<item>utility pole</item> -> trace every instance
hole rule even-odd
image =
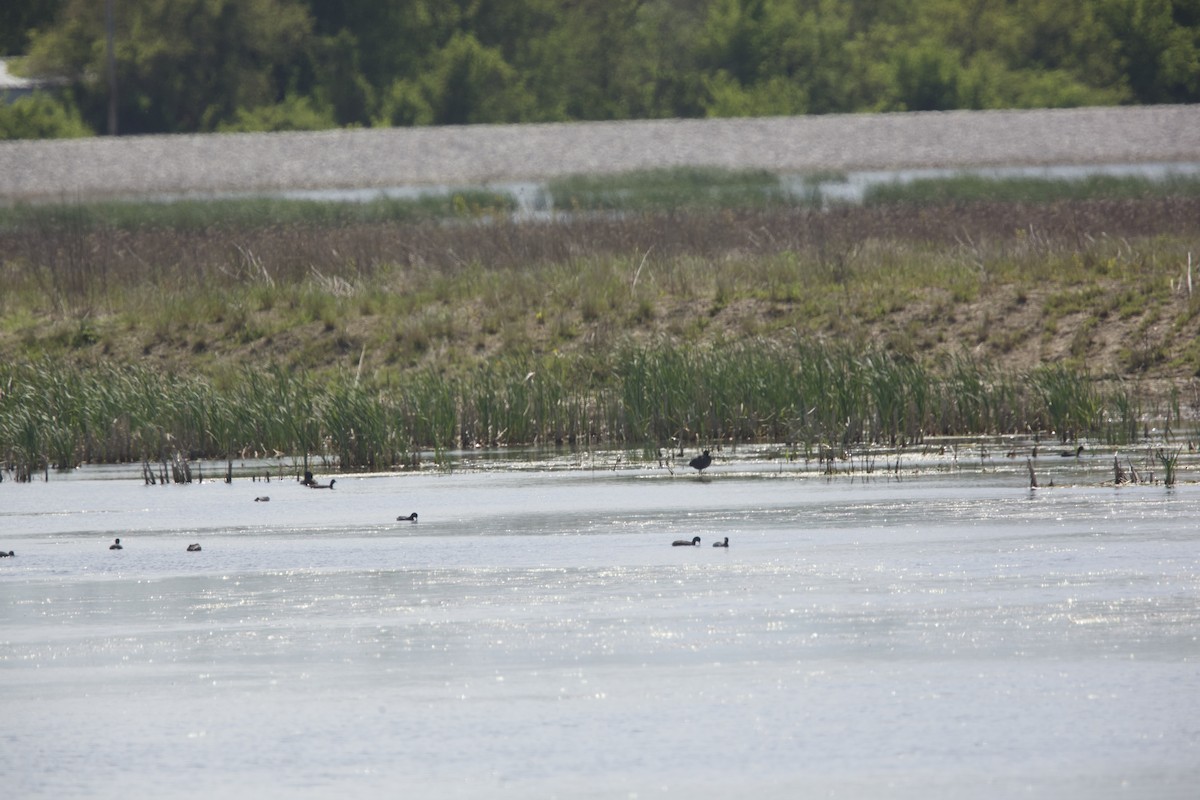
[[[108,134],[115,137],[118,133],[117,106],[117,86],[116,65],[114,45],[114,0],[106,0],[106,32],[107,54],[107,66],[109,89],[108,118]]]

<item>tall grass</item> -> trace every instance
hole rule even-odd
[[[556,210],[640,212],[654,210],[756,208],[775,206],[816,205],[815,199],[795,196],[782,186],[778,176],[764,170],[729,170],[714,168],[685,167],[628,172],[610,176],[580,175],[557,179],[550,182],[548,188]]]
[[[365,285],[404,283],[405,297],[447,299],[450,292],[477,288],[491,277],[498,287],[540,285],[549,277],[561,283],[548,294],[551,300],[572,292],[566,278],[588,264],[588,282],[573,293],[588,312],[602,316],[615,299],[644,294],[653,281],[672,294],[696,292],[695,280],[702,272],[708,295],[727,301],[749,292],[780,302],[804,304],[818,297],[812,290],[841,291],[867,314],[885,313],[914,289],[940,285],[967,299],[984,283],[1021,278],[1070,285],[1103,277],[1159,286],[1150,273],[1177,249],[1171,238],[1154,245],[1151,236],[1185,239],[1200,230],[1200,197],[1158,201],[1085,203],[1039,208],[1033,227],[1029,209],[1003,204],[981,204],[957,210],[952,220],[920,209],[895,206],[822,212],[793,207],[592,216],[533,223],[505,219],[484,224],[437,221],[348,221],[343,224],[238,224],[228,207],[219,226],[120,227],[119,222],[85,222],[88,210],[38,209],[39,221],[0,226],[0,273],[6,288],[0,307],[5,314],[48,302],[60,313],[86,314],[184,294],[190,308],[197,294],[232,285],[242,299],[285,309],[300,285],[317,284],[323,293],[347,293]],[[728,258],[738,259],[739,271],[712,268]],[[1131,251],[1131,240],[1152,243]],[[854,294],[854,288],[865,285],[871,292]],[[622,275],[609,268],[621,263]]]
[[[946,178],[920,179],[904,183],[879,184],[868,188],[864,194],[864,204],[883,205],[903,203],[927,205],[972,202],[1041,204],[1067,201],[1112,200],[1200,196],[1200,175],[1173,175],[1161,180],[1137,176],[1091,175],[1076,179],[1029,177],[993,177],[965,174]]]
[[[227,230],[296,226],[326,228],[360,224],[408,223],[426,220],[465,219],[511,214],[517,202],[508,194],[483,190],[460,190],[446,193],[433,193],[410,198],[400,198],[381,195],[360,202],[272,197],[181,199],[154,201],[143,200],[0,206],[0,231],[61,226],[65,214],[69,215],[73,224],[89,230],[104,229],[127,231],[159,229],[181,231],[202,231],[215,228]]]
[[[345,469],[376,469],[411,463],[416,450],[517,444],[604,443],[646,447],[768,440],[841,446],[916,441],[928,434],[989,434],[1048,429],[1070,437],[1099,433],[1123,401],[1120,392],[1104,394],[1088,376],[1060,367],[1039,369],[1027,375],[1005,375],[964,357],[938,370],[880,352],[797,340],[789,344],[750,341],[695,349],[667,342],[619,350],[605,365],[560,357],[502,358],[466,375],[446,376],[428,369],[397,385],[367,385],[350,376],[320,381],[303,372],[246,370],[222,387],[202,378],[166,374],[139,367],[70,367],[52,362],[0,365],[0,448],[4,461],[22,476],[86,462],[164,461],[178,456],[225,459],[248,454],[319,458]]]

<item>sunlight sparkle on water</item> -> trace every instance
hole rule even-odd
[[[260,488],[247,480],[154,488],[100,471],[37,484],[0,483],[0,545],[18,555],[0,562],[0,681],[6,696],[0,739],[7,795],[15,798],[368,797],[398,794],[428,798],[627,797],[1191,797],[1200,780],[1200,485],[1111,487],[1087,463],[1060,467],[1059,488],[1030,492],[1021,469],[923,471],[902,477],[822,476],[785,463],[721,460],[704,477],[649,468],[466,469],[454,472],[340,477],[334,492],[311,492],[288,480],[272,486],[270,504],[252,502]],[[671,541],[695,535],[701,547],[671,547]],[[420,523],[394,521],[417,509]]]

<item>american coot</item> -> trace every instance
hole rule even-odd
[[[120,540],[118,537],[114,542],[109,548],[111,550],[118,550],[123,549],[122,545],[120,544]]]
[[[699,536],[695,536],[693,539],[689,540],[684,539],[676,540],[672,543],[672,546],[698,546],[702,540]]]
[[[729,548],[729,541],[728,537],[725,537],[723,542],[714,542],[712,546],[719,548]]]
[[[410,521],[414,523],[418,522],[418,513],[414,512],[407,516],[401,516],[397,517],[397,521]]]
[[[712,464],[712,458],[709,450],[704,450],[702,455],[695,457],[689,462],[689,466],[701,472]]]
[[[202,549],[199,543],[189,544],[186,548],[188,552],[200,552]]]
[[[313,483],[309,484],[309,488],[318,489],[332,489],[336,480],[330,480],[329,484],[323,484]]]
[[[0,557],[15,557],[15,551],[7,551],[9,552],[0,551]]]
[[[269,496],[259,496],[254,498],[254,502],[269,502],[270,500]]]

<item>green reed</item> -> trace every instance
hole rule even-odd
[[[614,175],[579,175],[556,179],[549,183],[548,189],[557,210],[609,210],[632,211],[690,209],[754,208],[777,206],[819,205],[815,196],[795,197],[782,186],[778,176],[765,170],[736,170],[696,167],[681,167],[628,172]]]
[[[1069,441],[1081,435],[1102,431],[1104,422],[1104,405],[1099,394],[1085,373],[1068,368],[1060,364],[1040,366],[1029,375],[1030,386],[1040,399],[1045,416],[1038,427],[1055,432],[1063,442]]]
[[[1127,421],[1114,428],[1109,421],[1132,414],[1126,386],[1106,390],[1086,374],[1060,365],[1041,367],[1025,375],[1005,374],[964,357],[932,366],[886,352],[797,339],[787,342],[755,340],[693,348],[669,341],[622,349],[607,357],[530,356],[501,358],[460,374],[421,369],[400,382],[376,384],[352,374],[321,378],[299,371],[249,368],[218,381],[136,367],[78,367],[49,361],[0,365],[0,457],[22,477],[86,462],[162,461],[198,457],[226,459],[247,455],[317,458],[345,469],[378,469],[411,463],[418,449],[584,442],[643,448],[723,442],[776,441],[842,447],[916,441],[926,435],[974,435],[1050,430],[1063,439],[1102,434],[1114,438],[1137,436]]]
[[[1178,459],[1182,449],[1177,449],[1172,452],[1168,452],[1160,448],[1157,452],[1158,459],[1162,463],[1164,470],[1164,485],[1170,487],[1175,485],[1177,480],[1177,475]]]
[[[410,198],[396,198],[382,195],[362,201],[294,199],[268,196],[237,198],[182,199],[166,201],[122,201],[0,206],[0,231],[27,228],[59,228],[66,222],[83,229],[107,228],[117,230],[169,229],[179,231],[201,231],[212,228],[237,229],[300,226],[319,229],[361,224],[406,223],[426,220],[459,219],[511,213],[516,207],[516,201],[508,194],[483,190],[464,189],[445,193],[432,193]]]
[[[864,203],[871,205],[909,203],[927,205],[972,202],[1045,203],[1068,201],[1131,199],[1174,197],[1194,197],[1200,195],[1200,176],[1178,174],[1159,180],[1136,176],[1092,175],[1074,179],[1027,177],[996,178],[977,175],[964,174],[945,178],[921,179],[905,183],[880,184],[866,189]]]

